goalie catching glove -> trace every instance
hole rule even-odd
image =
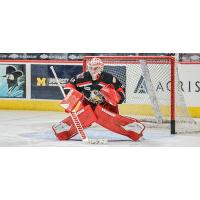
[[[121,98],[121,97],[117,91],[115,90],[113,85],[111,84],[109,84],[105,86],[100,90],[100,94],[102,94],[105,99],[106,102],[114,106],[115,106],[120,102]]]

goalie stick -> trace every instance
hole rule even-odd
[[[81,137],[82,141],[86,143],[93,144],[105,144],[109,141],[106,139],[89,139],[84,131],[84,130],[80,121],[78,117],[76,111],[77,106],[78,108],[78,105],[72,110],[73,111],[69,113],[77,130],[77,131]],[[65,97],[65,93],[64,90],[61,85],[59,81],[56,73],[53,66],[51,66],[50,69],[51,69],[54,76],[63,95],[63,97]]]

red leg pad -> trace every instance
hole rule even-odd
[[[103,105],[104,108],[112,112],[119,114],[119,112],[118,105],[114,106],[111,105],[107,103]]]
[[[127,130],[122,126],[125,126],[132,123],[139,123],[138,120],[135,119],[122,116],[116,113],[114,113],[99,105],[98,105],[95,110],[95,113],[97,117],[97,123],[105,128],[114,132],[128,137],[135,141],[137,141],[142,135],[142,133],[144,129],[140,132],[138,133],[132,130]]]
[[[75,127],[72,119],[71,116],[69,116],[61,122],[57,124],[53,125],[53,127],[52,128],[56,136],[59,140],[67,140],[71,138],[77,134],[78,133],[76,127]],[[93,122],[97,122],[95,121],[97,120],[93,110],[92,109],[90,105],[88,105],[78,111],[77,114],[81,123],[84,129],[92,125]],[[62,128],[63,126],[63,130]]]

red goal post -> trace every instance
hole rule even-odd
[[[108,73],[109,72],[118,78],[122,75],[120,75],[121,71],[120,66],[126,67],[128,69],[125,69],[126,73],[126,77],[130,77],[128,78],[130,79],[125,82],[128,83],[132,80],[131,76],[133,75],[136,76],[138,75],[134,73],[134,68],[140,69],[138,67],[139,65],[143,66],[144,70],[142,69],[145,74],[146,72],[145,68],[150,68],[151,66],[151,69],[149,69],[150,73],[148,72],[151,75],[147,75],[147,79],[151,80],[150,82],[154,81],[154,79],[158,79],[159,75],[156,69],[159,68],[160,72],[161,72],[160,77],[163,77],[168,76],[168,80],[166,81],[170,82],[170,94],[168,105],[169,103],[170,111],[169,117],[170,122],[170,126],[171,134],[175,134],[176,132],[175,123],[176,119],[175,106],[176,102],[175,95],[175,74],[176,76],[175,67],[175,57],[171,56],[86,56],[83,60],[83,70],[87,72],[87,62],[93,58],[93,57],[97,57],[101,59],[104,63],[104,64],[107,68]],[[151,84],[147,84],[148,91],[154,87],[153,84],[149,83]],[[155,101],[153,96],[149,98],[151,99],[152,98],[151,102]],[[157,107],[156,104],[154,107],[159,109],[160,102]],[[155,92],[153,88],[152,93],[154,93]],[[133,73],[130,75],[127,73]],[[113,68],[111,71],[111,67]]]

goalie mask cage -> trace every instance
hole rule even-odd
[[[140,120],[148,127],[154,128],[158,127],[162,128],[166,128],[170,130],[171,134],[182,132],[191,132],[200,130],[195,121],[190,117],[182,92],[179,87],[180,83],[175,61],[175,58],[171,56],[86,56],[83,60],[83,70],[87,72],[87,63],[94,57],[100,58],[104,64],[104,71],[110,73],[120,81],[125,86],[126,99],[120,110],[124,114],[132,116]]]

